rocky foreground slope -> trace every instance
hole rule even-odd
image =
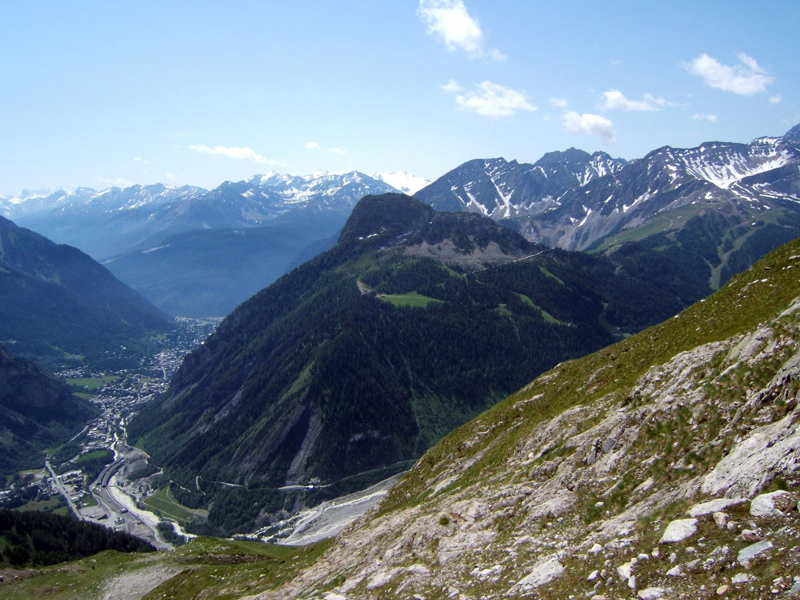
[[[344,532],[324,556],[283,589],[262,594],[259,598],[571,598],[622,598],[785,597],[800,594],[800,527],[798,482],[800,462],[797,392],[800,380],[800,242],[794,241],[775,251],[717,293],[665,323],[580,360],[563,363],[451,435],[426,454],[377,510]]]

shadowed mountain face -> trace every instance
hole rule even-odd
[[[336,247],[286,275],[236,309],[204,344],[187,357],[166,395],[146,406],[130,425],[131,439],[141,438],[152,459],[189,490],[201,478],[205,495],[183,499],[188,502],[207,503],[215,498],[209,522],[223,532],[251,526],[260,509],[231,510],[232,495],[237,494],[236,505],[279,510],[283,496],[274,490],[278,485],[308,482],[314,476],[328,483],[359,475],[358,484],[381,478],[416,457],[440,437],[555,363],[579,356],[670,315],[702,295],[706,288],[685,276],[682,267],[634,246],[604,258],[543,248],[479,215],[440,213],[405,195],[366,196],[353,210]],[[248,489],[219,487],[214,482],[247,484]]]
[[[151,334],[171,330],[171,320],[138,294],[115,278],[109,271],[76,248],[56,244],[33,232],[19,227],[0,216],[0,341],[12,347],[17,354],[59,365],[70,353],[83,355],[93,364],[120,364],[135,359],[145,351]]]
[[[42,467],[44,459],[44,450],[64,442],[81,429],[96,412],[89,403],[73,396],[66,385],[47,374],[32,363],[12,354],[0,344],[0,475],[21,469]]]

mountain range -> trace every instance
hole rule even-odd
[[[186,503],[211,505],[210,531],[230,533],[253,525],[256,518],[283,508],[286,496],[276,488],[320,479],[329,485],[343,480],[360,487],[396,472],[427,449],[437,439],[559,361],[575,358],[668,317],[703,295],[705,288],[669,258],[632,245],[606,256],[547,249],[480,215],[438,212],[407,195],[367,196],[356,205],[335,247],[286,275],[236,309],[198,349],[188,355],[165,395],[147,404],[129,425],[129,433],[180,486],[176,493]],[[344,491],[342,485],[330,487],[329,494]]]
[[[383,597],[669,598],[726,597],[748,598],[795,597],[800,591],[797,580],[798,468],[800,464],[797,395],[800,372],[796,340],[800,332],[800,243],[796,240],[771,253],[715,293],[668,320],[588,356],[556,365],[428,450],[378,507],[331,540],[300,548],[199,537],[173,552],[130,559],[109,552],[65,566],[7,573],[3,591],[13,598],[38,597],[66,584],[74,597],[94,597],[101,590],[125,589],[140,596],[192,597],[199,591],[210,597],[357,599]],[[373,221],[353,230],[356,239],[374,234]]]
[[[662,147],[637,160],[625,161],[600,152],[591,155],[578,149],[549,153],[532,165],[502,159],[472,160],[449,172],[415,195],[436,209],[478,212],[517,230],[531,240],[551,246],[579,250],[603,250],[628,241],[639,241],[702,265],[712,289],[774,247],[800,235],[800,125],[780,137],[761,137],[747,144],[711,142],[689,149]]]
[[[87,363],[97,367],[120,366],[139,359],[146,350],[151,336],[171,330],[173,326],[172,320],[137,293],[114,277],[107,269],[76,248],[57,244],[0,216],[0,340],[17,354],[55,368],[74,355],[81,355]]]
[[[223,316],[302,260],[331,245],[356,202],[365,195],[397,191],[391,185],[355,171],[342,174],[321,173],[309,176],[271,174],[257,175],[241,182],[226,182],[211,191],[191,187],[169,188],[159,184],[101,191],[80,189],[67,193],[62,190],[5,206],[17,206],[18,222],[58,242],[78,246],[167,313],[182,316]],[[385,173],[390,180],[410,184],[414,178]],[[56,208],[27,212],[31,201],[37,209],[50,201]]]
[[[693,264],[708,282],[709,292],[774,247],[800,234],[800,125],[780,137],[761,137],[749,143],[709,142],[688,150],[664,146],[639,159],[627,161],[599,152],[591,154],[575,149],[548,153],[532,165],[498,158],[470,160],[414,193],[416,197],[438,210],[476,212],[522,233],[528,240],[554,247],[601,252],[632,240],[661,250],[677,260]],[[398,171],[370,176],[354,172],[336,175],[323,173],[307,176],[270,174],[222,184],[214,190],[156,185],[97,191],[84,188],[25,194],[0,200],[0,212],[59,242],[79,246],[167,313],[184,316],[221,316],[284,273],[331,246],[355,203],[364,195],[416,189],[426,181]]]

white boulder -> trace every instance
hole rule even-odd
[[[697,518],[681,519],[670,522],[658,543],[664,544],[669,543],[675,543],[683,541],[694,535],[697,530]]]

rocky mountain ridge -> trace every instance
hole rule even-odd
[[[761,137],[747,144],[711,142],[689,149],[662,147],[641,158],[627,162],[601,153],[589,154],[575,149],[548,154],[532,165],[496,159],[470,161],[450,172],[416,194],[418,198],[440,209],[479,212],[517,228],[529,239],[552,246],[574,249],[588,249],[606,238],[628,234],[626,239],[640,239],[655,232],[679,229],[683,223],[705,211],[739,215],[738,222],[753,229],[774,222],[778,212],[796,228],[800,204],[800,151],[795,127],[782,137]]]
[[[585,358],[561,364],[434,446],[390,493],[380,508],[341,534],[333,548],[292,583],[258,598],[347,598],[408,597],[495,598],[517,596],[536,598],[684,598],[793,596],[800,592],[800,564],[796,550],[800,527],[799,501],[800,439],[797,432],[800,361],[796,341],[800,332],[800,241],[782,247],[732,280],[725,288],[664,323]]]

